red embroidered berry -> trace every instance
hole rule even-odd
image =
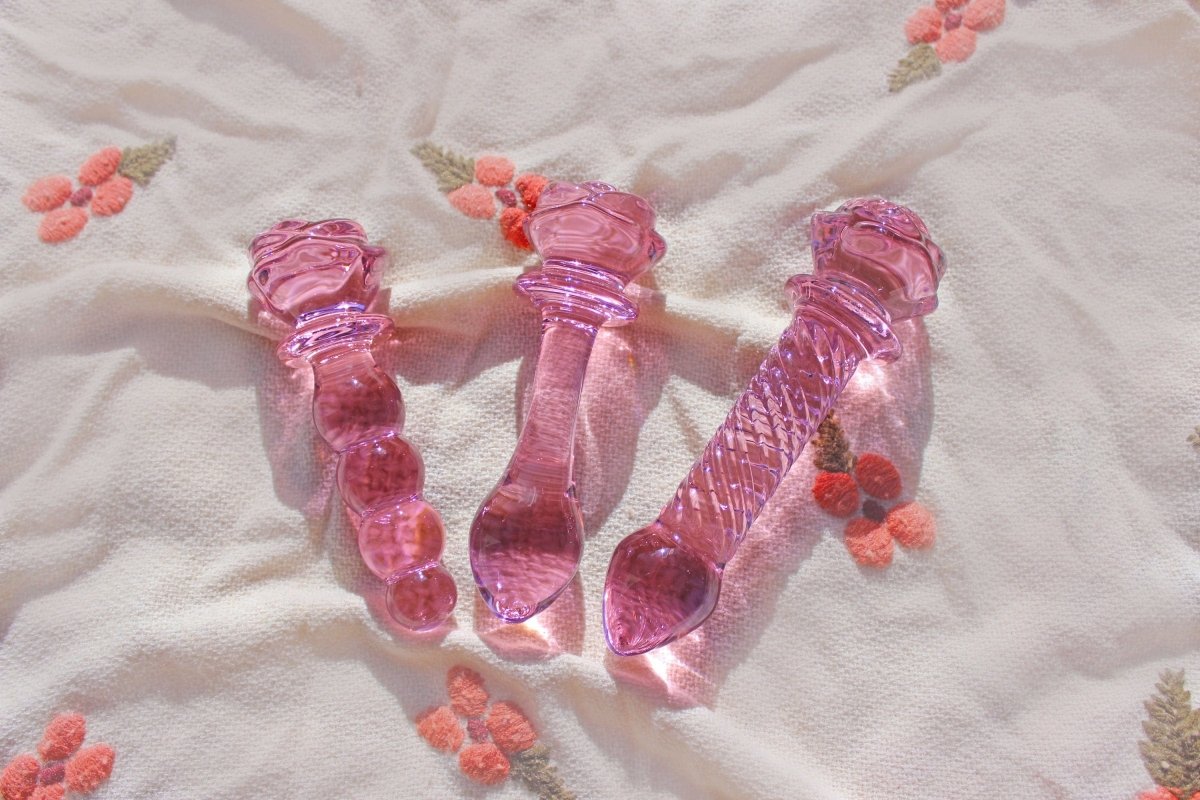
[[[121,212],[131,198],[133,190],[133,185],[131,180],[123,176],[115,176],[96,187],[91,203],[91,211],[98,216],[110,216]]]
[[[115,759],[115,751],[107,745],[99,744],[84,749],[68,762],[65,769],[65,783],[72,792],[84,793],[92,791],[111,775]]]
[[[39,785],[51,785],[60,783],[64,780],[65,774],[65,764],[59,762],[42,767],[38,775],[38,781]]]
[[[949,31],[959,28],[963,22],[963,18],[961,14],[957,12],[952,12],[945,15],[944,20],[944,24],[945,30]]]
[[[417,731],[432,747],[449,752],[456,752],[462,744],[465,735],[453,711],[447,706],[442,706],[422,714],[417,720]]]
[[[518,199],[516,193],[511,189],[506,187],[496,190],[495,195],[500,202],[507,207],[512,207],[516,206]]]
[[[880,454],[868,453],[859,457],[856,463],[855,474],[859,484],[865,492],[872,496],[885,500],[894,500],[899,496],[902,490],[901,478],[898,470],[890,460]]]
[[[33,212],[46,212],[60,207],[71,196],[72,186],[70,179],[64,176],[49,176],[37,180],[28,187],[21,201]]]
[[[37,786],[37,780],[40,769],[37,759],[33,755],[25,754],[16,757],[8,764],[0,775],[0,796],[13,800],[26,800]]]
[[[537,736],[531,724],[519,707],[510,702],[504,701],[493,704],[487,719],[487,729],[499,748],[506,753],[516,753],[527,749],[535,744]]]
[[[869,499],[863,502],[862,511],[862,515],[866,518],[876,522],[883,522],[886,515],[886,510],[881,503],[873,499]]]
[[[480,717],[486,710],[489,697],[482,678],[477,672],[462,666],[455,666],[449,670],[447,677],[447,687],[451,708],[458,714],[465,717]]]
[[[43,217],[38,229],[39,238],[45,243],[61,243],[74,237],[81,231],[88,221],[88,215],[84,210],[74,207],[67,207],[51,211]]]
[[[848,551],[856,562],[861,565],[878,568],[886,567],[891,563],[893,556],[893,545],[892,538],[885,525],[859,516],[847,522],[844,532],[844,542]]]
[[[87,186],[83,186],[71,194],[69,201],[72,206],[81,207],[88,204],[93,196],[93,190]]]
[[[99,151],[88,158],[80,169],[78,177],[81,184],[93,186],[100,184],[112,177],[116,173],[122,158],[122,151],[115,147],[108,147]]]
[[[476,159],[474,173],[476,181],[486,186],[503,186],[511,180],[515,171],[515,166],[509,159],[499,156],[482,156]]]
[[[924,6],[915,11],[905,24],[905,33],[909,42],[913,44],[936,41],[941,34],[942,24],[942,15],[936,8]]]
[[[524,224],[528,216],[528,211],[513,207],[504,209],[501,213],[499,220],[500,229],[505,239],[518,248],[529,250],[531,246],[525,232]]]
[[[485,741],[488,737],[488,733],[485,721],[481,718],[477,717],[468,720],[467,725],[467,730],[468,734],[473,741],[478,742]]]
[[[889,511],[886,517],[886,525],[889,532],[901,545],[911,548],[922,548],[931,546],[936,538],[936,527],[933,515],[923,506],[914,502],[910,502],[897,505]]]
[[[859,508],[859,495],[858,488],[853,478],[848,473],[832,472],[820,472],[813,483],[812,493],[818,505],[828,513],[838,517],[849,517]]]
[[[531,211],[535,209],[539,198],[550,181],[542,175],[531,173],[526,173],[517,177],[514,183],[527,209]]]
[[[510,769],[510,763],[503,753],[494,745],[489,743],[470,744],[459,754],[459,763],[461,771],[469,778],[478,783],[486,785],[493,785],[501,782],[508,776]]]
[[[450,192],[447,196],[452,206],[468,217],[479,219],[491,219],[495,214],[495,202],[491,193],[488,189],[478,184],[467,184]]]

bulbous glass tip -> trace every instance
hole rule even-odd
[[[652,525],[630,535],[618,545],[610,563],[603,599],[603,621],[605,638],[612,652],[624,656],[641,654],[669,643],[695,629],[711,614],[719,599],[721,571],[706,558],[676,541],[657,521]]]

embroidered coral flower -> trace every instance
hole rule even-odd
[[[63,714],[53,719],[47,727],[37,749],[42,761],[30,753],[14,757],[0,774],[0,794],[6,800],[61,800],[69,791],[73,794],[85,794],[94,790],[110,776],[115,762],[115,751],[108,744],[99,744],[81,749],[86,733],[86,720],[79,714]]]
[[[915,502],[900,502],[888,510],[881,501],[894,501],[902,495],[903,487],[899,471],[889,459],[877,453],[866,453],[855,458],[836,414],[831,413],[821,423],[816,441],[814,462],[818,469],[812,491],[819,506],[832,515],[849,519],[844,528],[844,544],[854,560],[861,565],[879,568],[888,566],[893,561],[894,541],[908,548],[924,548],[932,545],[936,537],[936,528],[933,516],[925,507]],[[861,516],[854,516],[859,509],[860,490],[868,497],[861,505]]]
[[[521,196],[523,202],[528,210],[534,210],[541,195],[549,183],[549,179],[541,175],[533,173],[526,173],[517,177],[514,183],[517,191]]]
[[[977,32],[994,29],[1003,22],[1006,8],[1006,0],[946,0],[935,0],[934,5],[919,7],[905,22],[905,34],[911,44],[932,44],[938,60],[944,63],[964,61],[972,55],[976,47]]]
[[[513,775],[547,799],[572,797],[550,762],[548,748],[537,743],[537,734],[532,724],[518,706],[505,700],[489,705],[490,697],[480,675],[472,669],[456,665],[448,671],[446,685],[450,703],[425,712],[417,718],[417,732],[436,749],[458,754],[458,767],[470,780],[483,785],[496,785]],[[465,734],[459,717],[466,717]],[[463,746],[468,735],[471,741]]]
[[[450,192],[447,197],[452,206],[468,217],[479,219],[489,219],[495,215],[495,205],[492,194],[484,187],[478,184],[471,183],[460,187]]]

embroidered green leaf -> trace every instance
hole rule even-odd
[[[906,56],[901,59],[896,68],[889,74],[889,92],[897,92],[916,82],[934,77],[941,73],[941,63],[933,47],[927,43],[921,43],[913,47]]]
[[[1139,742],[1139,748],[1149,774],[1159,786],[1167,788],[1181,798],[1190,798],[1196,792],[1200,792],[1200,710],[1192,709],[1190,692],[1186,689],[1183,671],[1173,672],[1163,671],[1156,688],[1158,693],[1144,703],[1149,717],[1142,725],[1148,740]]]
[[[549,761],[549,751],[544,745],[536,745],[509,757],[513,775],[519,778],[537,793],[539,800],[576,800],[576,795],[566,788],[556,769]]]
[[[1197,448],[1200,448],[1200,426],[1197,426],[1192,433],[1188,436],[1187,441]]]
[[[830,472],[852,472],[855,464],[855,459],[848,439],[835,413],[831,411],[821,423],[818,429],[815,447],[814,464],[820,470]]]
[[[172,158],[175,150],[175,136],[160,141],[138,147],[124,148],[118,170],[119,174],[131,179],[139,185],[144,187],[164,163]]]
[[[443,192],[450,192],[474,181],[474,159],[458,155],[446,149],[440,148],[430,142],[423,142],[416,145],[411,151],[434,176],[437,180],[438,189]]]

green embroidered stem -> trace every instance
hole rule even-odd
[[[819,471],[852,473],[855,465],[855,457],[850,446],[849,440],[840,424],[835,412],[831,411],[820,424],[814,444],[815,453],[813,461]]]
[[[536,745],[510,757],[512,773],[538,794],[539,800],[576,800],[576,796],[566,788],[555,767],[549,763],[549,751],[544,745]]]
[[[901,59],[896,68],[889,74],[889,91],[895,93],[916,82],[934,77],[941,73],[941,63],[937,56],[935,49],[929,43],[922,43],[913,47],[906,56]]]
[[[474,181],[474,159],[458,155],[446,149],[440,148],[429,141],[418,143],[411,151],[436,178],[439,191],[450,192]]]
[[[1150,718],[1142,724],[1148,741],[1139,742],[1139,748],[1149,774],[1159,786],[1166,788],[1182,800],[1186,800],[1200,790],[1200,710],[1192,709],[1190,692],[1186,689],[1183,671],[1173,672],[1163,671],[1156,686],[1158,693],[1144,704]]]
[[[175,150],[175,136],[143,146],[124,149],[118,171],[122,175],[132,180],[140,186],[145,186],[163,164],[172,158]]]

